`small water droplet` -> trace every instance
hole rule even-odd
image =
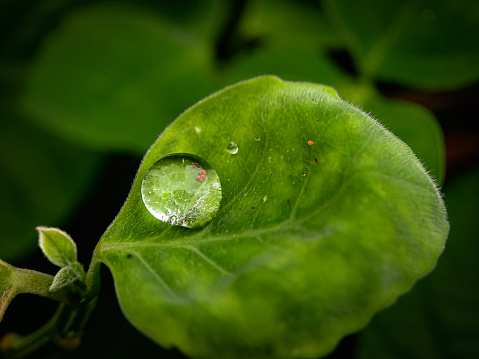
[[[255,136],[255,140],[258,141],[260,141],[260,137],[259,136]]]
[[[263,202],[266,202],[267,198],[267,196],[264,196],[263,198]]]
[[[304,177],[308,174],[305,173],[300,174]]]
[[[175,225],[191,228],[200,228],[206,225],[217,213],[222,196],[220,180],[215,170],[204,160],[196,156],[184,154],[176,154],[164,158],[153,164],[147,172],[142,182],[141,192],[143,201],[149,212],[159,220]]]
[[[230,142],[227,146],[227,151],[231,154],[236,154],[238,151],[238,147],[236,143],[234,142]]]
[[[195,131],[198,133],[202,131],[201,130],[199,127],[195,127]]]

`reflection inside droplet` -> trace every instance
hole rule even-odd
[[[231,154],[236,154],[238,151],[238,147],[236,143],[234,142],[230,142],[227,146],[227,151]]]
[[[147,172],[142,182],[141,191],[143,202],[150,213],[159,220],[175,225],[191,228],[199,228],[205,226],[217,213],[222,196],[220,180],[215,170],[204,160],[196,156],[185,154],[176,154],[164,158],[153,164]]]

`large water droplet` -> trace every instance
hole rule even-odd
[[[238,151],[238,147],[236,143],[232,142],[230,142],[227,146],[227,151],[231,154],[236,154]]]
[[[176,154],[164,158],[153,164],[147,172],[142,182],[141,192],[143,201],[147,209],[153,216],[162,221],[189,228],[199,228],[205,226],[217,214],[222,196],[220,180],[216,172],[206,161],[193,155],[181,154]]]

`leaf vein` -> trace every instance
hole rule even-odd
[[[173,297],[178,297],[170,287],[160,275],[160,274],[156,272],[140,254],[136,252],[134,252],[135,255],[138,259],[143,265],[153,276],[168,293],[169,294]]]

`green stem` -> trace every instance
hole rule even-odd
[[[0,342],[0,350],[4,355],[5,359],[22,359],[33,353],[46,344],[52,343],[61,348],[67,350],[75,349],[80,343],[83,332],[88,320],[96,305],[100,288],[100,269],[101,263],[95,252],[86,277],[86,290],[80,295],[66,288],[52,293],[48,289],[53,281],[53,277],[42,273],[28,270],[21,270],[16,273],[14,280],[18,280],[22,285],[21,293],[30,293],[50,298],[61,302],[55,314],[46,324],[33,333],[26,336],[22,336],[12,333],[7,334]]]
[[[84,328],[89,317],[96,304],[96,300],[74,306],[63,303],[60,304],[55,314],[46,324],[36,331],[26,336],[21,336],[14,334],[8,334],[2,339],[1,348],[6,359],[21,359],[26,357],[34,352],[46,344],[52,343],[63,349],[70,350],[76,348],[80,343]]]
[[[70,290],[62,290],[51,292],[49,289],[53,281],[53,276],[32,270],[16,268],[15,272],[11,277],[12,287],[16,289],[16,293],[19,294],[26,293],[33,294],[48,298],[61,302],[69,303],[75,301]]]

